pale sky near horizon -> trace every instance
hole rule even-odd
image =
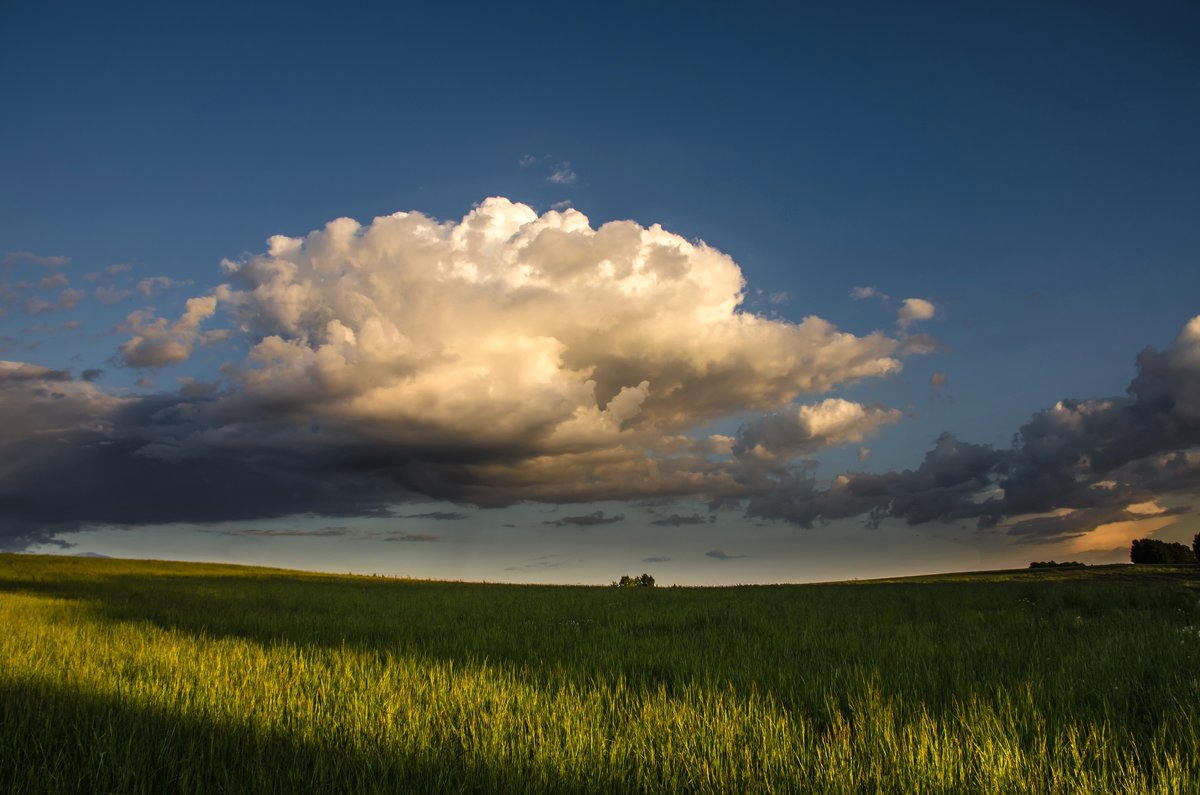
[[[1200,129],[1200,9],[1190,2],[810,5],[635,3],[566,10],[561,5],[209,4],[196,8],[13,2],[0,9],[0,549],[202,560],[451,579],[592,584],[646,571],[665,584],[789,582],[1022,566],[1033,560],[1127,561],[1129,540],[1146,535],[1189,543],[1200,527],[1192,507],[1200,487]]]

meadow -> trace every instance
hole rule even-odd
[[[1026,571],[836,584],[702,589],[511,586],[322,575],[246,567],[0,554],[0,792],[429,792],[1200,793],[1200,566],[1122,566]]]

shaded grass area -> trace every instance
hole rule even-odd
[[[0,788],[15,791],[478,791],[1195,792],[1200,781],[1197,705],[1200,701],[1200,571],[1195,567],[1124,567],[1009,573],[856,584],[708,589],[632,589],[483,585],[326,576],[252,568],[0,555],[0,748]]]

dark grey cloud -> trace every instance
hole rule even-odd
[[[1014,525],[1014,535],[1027,539],[1059,539],[1090,530],[1099,524],[1131,518],[1124,507],[1169,492],[1195,492],[1200,484],[1200,455],[1193,450],[1200,442],[1200,320],[1192,319],[1173,343],[1161,352],[1148,347],[1137,357],[1137,374],[1123,397],[1097,400],[1064,400],[1034,415],[1016,434],[1011,448],[1001,449],[961,441],[948,433],[940,436],[917,469],[879,474],[848,472],[821,484],[804,469],[781,475],[771,487],[749,498],[748,515],[783,520],[808,528],[818,521],[865,516],[873,526],[890,517],[911,523],[973,519],[982,527],[992,527],[1008,517],[1066,509],[1079,512],[1070,516],[1034,519]]]
[[[523,564],[506,567],[505,571],[534,571],[558,568],[568,565],[573,562],[558,555],[544,555],[532,559],[526,563]]]
[[[748,557],[747,555],[741,554],[730,554],[718,549],[714,549],[704,553],[707,557],[723,561]]]
[[[664,526],[677,527],[687,525],[697,525],[706,524],[715,521],[715,515],[711,515],[707,518],[701,517],[698,513],[694,513],[689,516],[685,516],[673,513],[668,517],[651,521],[651,524],[658,526]]]
[[[383,540],[389,542],[428,543],[440,542],[440,537],[431,534],[415,533],[394,532],[384,535]]]
[[[1187,505],[1151,514],[1132,512],[1118,506],[1102,506],[1080,509],[1064,515],[1031,518],[1012,524],[1007,531],[1008,535],[1015,537],[1022,543],[1043,543],[1059,541],[1084,535],[1099,526],[1110,523],[1143,520],[1154,517],[1176,516],[1190,511]]]
[[[624,514],[619,514],[608,516],[600,510],[587,514],[563,517],[559,519],[546,521],[542,524],[557,526],[577,526],[582,527],[619,523],[625,520]]]
[[[397,515],[397,518],[429,519],[437,521],[444,521],[461,520],[467,518],[467,514],[460,512],[433,511],[422,513]]]
[[[90,382],[94,382],[102,378],[105,372],[103,369],[95,368],[82,370],[81,377],[83,381]]]
[[[222,532],[228,535],[251,537],[311,537],[316,538],[345,537],[354,535],[355,531],[346,527],[324,527],[314,530],[267,528],[239,528]]]

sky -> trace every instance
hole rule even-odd
[[[598,5],[337,3],[173,4],[6,2],[0,11],[0,550],[228,562],[436,579],[600,584],[645,571],[665,585],[799,582],[1025,566],[1033,560],[1127,561],[1130,540],[1145,537],[1190,543],[1200,523],[1200,69],[1200,7],[1164,0],[1146,3],[712,4],[649,2]]]

